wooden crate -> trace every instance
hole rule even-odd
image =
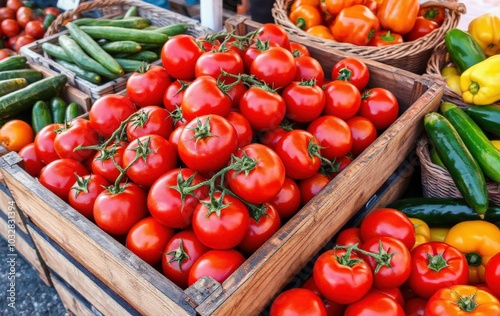
[[[222,284],[206,279],[200,280],[187,290],[183,291],[129,251],[125,247],[82,216],[19,168],[20,158],[12,152],[4,156],[6,164],[1,171],[20,208],[27,214],[36,226],[99,280],[114,291],[141,314],[154,315],[194,315],[237,315],[256,314],[263,309],[276,293],[288,283],[293,277],[377,191],[415,147],[417,139],[423,130],[422,118],[425,114],[438,108],[444,89],[444,83],[375,62],[366,61],[371,74],[371,85],[390,89],[397,97],[401,110],[399,119],[311,201],[304,207]],[[326,74],[330,73],[334,64],[343,57],[335,55],[304,41],[312,55],[322,63]],[[243,34],[256,28],[260,25],[240,16],[227,20],[229,28]]]

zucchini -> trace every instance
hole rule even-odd
[[[44,29],[47,30],[55,19],[56,19],[56,16],[53,14],[48,14],[46,15],[45,15],[43,23]]]
[[[475,106],[470,106],[465,109],[466,114],[470,116],[479,126],[482,130],[493,134],[496,136],[500,137],[500,106],[496,105],[487,105],[477,106],[473,105]]]
[[[49,55],[56,59],[63,60],[73,63],[73,59],[68,55],[62,47],[51,43],[46,42],[42,44],[42,50]]]
[[[135,6],[131,6],[131,8],[130,6],[126,12],[125,11],[124,18],[126,18],[138,16],[137,7]]]
[[[53,124],[54,123],[61,123],[59,124],[65,123],[65,114],[67,105],[65,101],[62,99],[58,97],[54,97],[50,99],[49,104],[50,111],[52,115]]]
[[[19,69],[15,70],[11,70],[5,71],[0,72],[0,80],[4,80],[18,78],[23,78],[27,80],[28,84],[31,84],[38,81],[42,80],[43,76],[42,72],[32,69]]]
[[[103,82],[100,75],[94,72],[86,70],[81,68],[77,65],[71,62],[68,62],[64,60],[60,59],[56,59],[56,62],[60,64],[60,65],[73,72],[77,76],[94,84],[99,85]]]
[[[15,91],[23,88],[27,86],[28,84],[27,80],[23,78],[15,78],[13,79],[9,79],[0,81],[0,97],[8,94]]]
[[[140,67],[144,66],[145,63],[141,61],[125,59],[120,58],[116,58],[116,59],[127,73],[137,71]]]
[[[159,59],[159,55],[154,52],[145,50],[134,54],[120,54],[115,56],[115,58],[122,58],[132,60],[148,62],[153,62]]]
[[[188,29],[188,24],[184,23],[176,23],[178,24],[174,24],[166,26],[161,27],[154,30],[154,32],[158,32],[169,36],[173,36],[186,33]]]
[[[140,17],[131,17],[117,20],[113,19],[102,19],[86,18],[78,19],[72,22],[73,23],[79,26],[109,26],[126,28],[141,29],[148,27],[151,23],[149,19],[144,18]]]
[[[61,47],[63,48],[67,55],[72,56],[73,62],[85,70],[94,72],[98,74],[111,79],[115,79],[119,77],[119,76],[113,73],[96,61],[87,55],[75,41],[66,35],[61,35],[58,40]]]
[[[168,36],[164,34],[153,31],[142,30],[134,29],[129,29],[117,27],[107,26],[82,26],[80,29],[95,39],[99,39],[104,38],[113,41],[118,41],[129,40],[144,43],[149,43],[153,44],[162,45],[168,40]]]
[[[387,206],[399,210],[409,217],[421,219],[431,227],[451,227],[463,221],[476,220],[481,220],[478,215],[467,203],[464,199],[418,198],[399,199]],[[500,221],[500,206],[494,205],[490,205],[485,214],[484,220],[491,222],[496,222]]]
[[[484,175],[479,166],[467,148],[452,124],[442,115],[435,112],[425,114],[424,123],[425,130],[431,142],[435,147],[438,154],[449,173],[458,190],[470,206],[483,218],[488,206],[488,194]]]
[[[24,88],[18,90],[0,98],[0,119],[11,117],[29,110],[38,100],[47,100],[55,96],[67,82],[67,77],[64,75],[57,75],[45,78],[39,81],[33,83]]]
[[[443,102],[440,107],[442,113],[455,128],[469,151],[477,162],[485,175],[492,180],[500,184],[500,153],[493,145],[481,129],[462,109],[451,103],[447,102]]]
[[[43,101],[37,101],[34,105],[32,109],[32,117],[31,115],[32,121],[32,127],[36,135],[42,128],[52,123],[51,111],[49,110],[49,106]]]
[[[0,71],[14,70],[18,69],[22,69],[26,67],[26,63],[27,61],[26,57],[19,55],[14,55],[6,58],[2,60],[0,60]]]
[[[106,52],[114,54],[115,53],[120,53],[131,54],[135,53],[140,52],[142,48],[137,42],[131,41],[117,41],[113,42],[110,42],[105,44],[101,46]]]
[[[83,114],[83,111],[79,104],[72,102],[74,103],[71,103],[67,106],[65,114],[65,121],[68,122],[77,117]]]
[[[72,37],[85,52],[106,68],[117,75],[122,76],[124,75],[124,71],[114,58],[101,48],[101,46],[91,37],[80,29],[77,25],[72,22],[66,23],[66,25]]]
[[[478,43],[474,40],[470,34],[459,29],[454,28],[446,32],[445,37],[445,45],[450,58],[454,65],[458,68],[461,73],[472,66],[486,59],[486,55],[481,48]]]

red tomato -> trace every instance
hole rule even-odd
[[[265,82],[269,86],[274,89],[284,88],[294,80],[296,73],[296,67],[294,57],[287,49],[280,47],[272,47],[269,49],[262,52],[255,58],[250,67],[250,74],[255,76],[256,78]]]
[[[353,141],[350,128],[345,121],[337,117],[330,115],[326,115],[320,117],[312,122],[310,124],[307,129],[320,143],[320,150],[321,156],[333,161],[337,157],[342,157],[347,155],[351,150],[353,145]]]
[[[274,198],[270,200],[270,203],[274,205],[280,217],[282,222],[286,221],[294,215],[299,209],[301,204],[300,191],[298,186],[296,182],[292,179],[286,176],[282,187],[280,191]]]
[[[149,135],[157,135],[162,137],[168,139],[174,128],[172,118],[164,108],[157,106],[146,106],[139,110],[138,115],[128,122],[126,129],[127,137],[128,141],[133,141],[139,137]]]
[[[148,65],[143,67],[142,67],[131,75],[126,82],[126,91],[129,99],[139,107],[143,107],[153,105],[157,105],[159,106],[163,104],[163,99],[166,89],[171,84],[171,79],[167,71],[162,66],[154,65]]]
[[[318,86],[322,86],[324,81],[324,77],[325,77],[323,69],[321,65],[315,58],[308,56],[301,56],[295,58],[296,72],[295,77],[293,81],[314,80]]]
[[[278,43],[267,41],[262,41],[258,39],[253,43],[246,49],[244,54],[243,57],[244,67],[246,72],[249,73],[251,65],[257,56],[261,54],[262,52],[267,50],[271,47],[279,47]]]
[[[16,39],[14,47],[17,52],[19,52],[22,47],[26,45],[34,42],[35,40],[36,39],[29,35],[21,35]]]
[[[54,149],[60,158],[68,158],[83,161],[94,155],[94,150],[75,150],[76,147],[81,146],[89,146],[98,145],[99,141],[99,137],[92,127],[91,123],[86,119],[81,119],[77,118],[67,123],[62,127],[56,131],[57,135],[54,140]]]
[[[24,5],[23,1],[19,0],[7,0],[6,5],[6,7],[14,11],[15,12],[17,12],[17,10],[23,7],[24,7]]]
[[[180,108],[183,96],[186,89],[189,86],[190,82],[181,81],[179,80],[175,80],[168,86],[165,92],[163,100],[163,104],[165,108],[166,108],[168,112],[172,112],[179,108]]]
[[[0,28],[3,35],[8,37],[11,38],[20,33],[21,29],[20,25],[18,23],[15,19],[4,19],[0,24]]]
[[[418,16],[415,21],[415,23],[413,27],[410,31],[410,32],[404,35],[404,38],[407,42],[416,40],[426,35],[439,28],[440,26],[439,24],[422,16]]]
[[[182,115],[188,123],[198,117],[205,115],[214,114],[224,117],[228,115],[231,110],[232,105],[232,101],[228,95],[224,93],[218,85],[217,80],[210,76],[200,76],[193,81],[187,88],[185,91],[181,104]]]
[[[282,187],[285,179],[285,168],[279,156],[271,149],[261,144],[253,143],[236,151],[230,164],[233,169],[228,171],[226,175],[227,182],[231,191],[247,202],[254,204],[261,204],[269,201],[278,194]]]
[[[285,88],[281,94],[286,104],[286,117],[293,121],[305,123],[313,121],[320,116],[324,109],[326,100],[324,92],[318,85],[310,82],[293,82]]]
[[[252,128],[249,121],[241,114],[237,112],[231,112],[225,117],[231,124],[235,129],[237,134],[238,140],[238,149],[248,145],[252,142],[253,134]]]
[[[403,242],[396,238],[385,236],[375,236],[365,240],[360,249],[374,253],[382,253],[382,256],[387,258],[387,262],[381,263],[377,263],[373,257],[369,256],[363,256],[363,257],[374,272],[379,265],[379,271],[374,273],[373,286],[380,289],[389,289],[398,287],[405,283],[409,277],[411,272],[411,258],[409,250]]]
[[[137,111],[136,107],[128,97],[116,94],[108,94],[98,99],[92,106],[89,112],[89,121],[96,132],[107,139],[111,136],[120,125],[122,121],[126,120],[131,115]]]
[[[21,28],[25,28],[25,27],[29,21],[33,20],[34,16],[33,10],[32,9],[28,7],[23,6],[19,8],[16,13],[16,19]]]
[[[147,135],[138,138],[130,143],[126,148],[123,155],[123,165],[128,168],[126,172],[127,176],[135,183],[145,187],[149,187],[162,175],[168,171],[174,169],[177,165],[177,158],[175,146],[163,137],[156,135]]]
[[[217,115],[206,115],[198,118],[188,123],[181,133],[178,145],[178,151],[181,159],[189,168],[202,173],[206,173],[215,172],[225,166],[231,157],[231,154],[236,151],[238,142],[236,130],[225,118]]]
[[[195,66],[195,77],[206,76],[210,76],[217,80],[220,76],[220,81],[228,84],[236,81],[238,79],[228,76],[221,76],[221,72],[224,71],[233,75],[237,75],[244,72],[244,66],[243,61],[239,54],[232,50],[225,51],[209,51],[202,54],[198,59]]]
[[[250,218],[248,208],[239,199],[230,195],[226,195],[216,191],[213,198],[218,202],[212,202],[210,197],[204,198],[196,207],[193,214],[192,224],[194,232],[200,241],[207,246],[213,249],[229,249],[237,246],[243,239],[248,231]]]
[[[131,182],[127,183],[121,183],[118,188],[113,188],[113,190],[104,190],[97,198],[95,202],[93,211],[96,224],[103,230],[111,235],[118,236],[126,235],[135,224],[148,215],[147,204],[147,196],[145,191],[136,184]]]
[[[6,58],[16,54],[15,52],[7,48],[3,48],[5,49],[0,49],[0,60],[2,60]],[[1,34],[1,29],[0,32]]]
[[[41,170],[39,180],[41,184],[59,197],[65,201],[67,201],[69,192],[76,180],[76,175],[83,176],[88,174],[87,169],[78,161],[71,159],[58,159],[48,164]]]
[[[205,253],[210,249],[201,243],[192,230],[182,230],[171,238],[164,251],[164,255],[162,257],[162,271],[165,276],[181,288],[184,289],[188,287],[188,279],[190,271],[194,263]]]
[[[360,300],[348,306],[343,316],[405,316],[404,310],[395,300],[388,296],[383,294],[377,293],[370,293],[364,297]]]
[[[415,230],[413,224],[406,215],[398,210],[390,208],[378,208],[367,214],[363,219],[360,226],[362,241],[377,236],[389,236],[401,240],[410,251],[412,249],[415,243]]]
[[[286,176],[295,179],[305,179],[310,177],[318,171],[321,165],[321,159],[319,156],[320,145],[318,140],[309,132],[302,130],[292,130],[283,136],[276,145],[275,151],[281,159],[285,167],[286,172]]]
[[[425,309],[427,302],[427,300],[417,297],[408,300],[406,300],[404,308],[406,316],[424,316]]]
[[[338,250],[329,250],[321,254],[317,259],[313,268],[313,275],[315,283],[322,296],[336,303],[343,304],[351,304],[361,299],[371,288],[373,281],[373,276],[372,271],[367,263],[354,254],[347,254],[347,250],[342,249]]]
[[[46,126],[39,131],[36,135],[34,140],[34,144],[37,157],[43,162],[47,164],[55,160],[59,159],[59,157],[55,150],[54,145],[54,140],[57,135],[55,131],[64,126],[63,124],[58,124],[54,123]]]
[[[1,8],[0,9],[0,21],[6,20],[7,19],[11,19],[15,20],[16,16],[16,11],[12,10],[11,8],[3,7]]]
[[[391,125],[398,118],[399,112],[399,105],[395,96],[389,90],[382,88],[373,88],[363,92],[361,104],[358,115],[369,119],[379,131],[385,129]]]
[[[375,127],[373,123],[369,120],[363,117],[356,116],[347,120],[346,122],[350,129],[352,137],[352,145],[351,152],[354,156],[358,156],[369,146],[377,139],[378,135]]]
[[[358,243],[358,247],[362,245],[361,232],[360,228],[356,227],[351,227],[353,228],[348,228],[341,231],[338,235],[336,239],[336,243],[337,245],[346,246],[350,246]]]
[[[300,192],[301,201],[302,205],[306,204],[318,194],[330,181],[328,177],[321,173],[318,172],[310,177],[300,181],[298,184]]]
[[[26,25],[25,27],[25,31],[27,35],[31,36],[35,39],[40,39],[44,37],[45,31],[44,27],[42,22],[38,21],[29,21]]]
[[[205,180],[202,176],[187,168],[180,169],[172,169],[161,176],[150,188],[147,201],[149,210],[152,216],[161,224],[168,227],[177,228],[182,228],[187,226],[191,223],[192,217],[195,207],[199,204],[199,200],[208,196],[208,186],[201,186],[193,191],[189,189],[192,186],[197,185]]]
[[[194,38],[191,35],[183,34],[172,36],[163,46],[161,53],[162,64],[172,78],[183,80],[191,80],[195,78],[195,67],[197,59],[203,54],[203,50],[199,46]]]
[[[96,153],[92,161],[91,165],[91,169],[94,174],[98,174],[103,176],[108,182],[113,183],[115,182],[120,174],[119,169],[115,166],[114,162],[123,169],[123,154],[128,143],[122,143],[120,144],[113,144],[108,146],[104,149],[102,149]]]
[[[260,143],[264,144],[265,145],[274,150],[275,150],[276,146],[276,145],[281,138],[282,137],[290,131],[292,130],[292,125],[285,124],[281,124],[277,127],[269,130],[262,131],[264,132],[258,134]]]
[[[260,87],[252,86],[245,92],[241,98],[239,106],[240,111],[248,120],[255,131],[262,131],[271,130],[279,126],[279,125],[285,116],[286,110],[286,105],[282,96],[275,92],[269,91]]]
[[[349,155],[346,156],[342,157],[339,159],[338,160],[338,156],[334,162],[334,163],[337,168],[338,171],[334,172],[330,174],[333,178],[335,177],[351,163],[354,159]]]
[[[445,14],[446,16],[445,9],[445,8],[441,6],[428,6],[426,7],[421,7],[418,13],[418,16],[422,16],[425,18],[435,22],[439,24],[440,25],[444,22]]]
[[[286,30],[281,26],[277,24],[271,23],[266,23],[259,28],[257,37],[262,41],[268,41],[274,42],[280,46],[290,51],[290,42],[288,34]]]
[[[45,15],[52,14],[56,16],[58,16],[60,13],[59,9],[58,9],[55,7],[46,7],[44,10]]]
[[[250,218],[249,227],[245,236],[238,246],[240,248],[247,253],[251,254],[259,248],[278,231],[281,226],[280,217],[273,204],[265,203],[260,207],[256,207],[252,212],[252,217]]]
[[[188,285],[190,286],[203,276],[209,276],[221,284],[235,271],[245,262],[245,257],[237,251],[233,249],[229,249],[227,250],[210,250],[203,254],[194,264],[189,272]]]
[[[297,42],[290,42],[290,50],[294,56],[298,57],[303,56],[310,56],[309,50],[308,50],[307,46]]]
[[[290,315],[313,316],[326,316],[327,312],[321,298],[309,289],[299,288],[292,288],[294,289],[287,290],[283,292],[275,298],[271,306],[270,312],[270,316],[285,316]]]
[[[135,224],[130,230],[127,235],[126,242],[126,247],[143,260],[153,266],[160,262],[161,262],[163,254],[167,244],[174,234],[174,229],[160,225],[153,217],[146,217]]]
[[[180,135],[185,127],[185,125],[181,125],[181,126],[175,128],[173,132],[171,134],[169,138],[169,141],[176,146],[177,154],[178,156],[178,145],[180,137]]]
[[[377,293],[385,295],[395,300],[400,306],[404,308],[405,306],[405,301],[401,291],[399,288],[385,289],[383,290],[372,287],[368,293]]]
[[[23,167],[26,171],[29,174],[33,177],[38,177],[41,170],[45,165],[41,160],[36,154],[35,143],[30,143],[22,148],[18,153],[23,160]]]
[[[366,64],[360,60],[356,58],[344,58],[335,64],[332,70],[331,78],[334,80],[341,80],[349,82],[355,86],[360,92],[364,89],[369,82],[370,76],[369,70]]]
[[[90,174],[82,177],[80,176],[76,176],[76,180],[70,190],[67,199],[69,204],[76,210],[84,216],[90,220],[93,220],[93,209],[94,203],[97,197],[104,189],[111,184],[102,176],[98,174]]]
[[[306,282],[302,284],[301,288],[309,289],[322,298],[326,311],[328,316],[338,316],[343,315],[344,311],[345,311],[346,305],[336,303],[332,301],[324,299],[321,295],[315,283],[314,282],[314,278],[311,276]]]
[[[361,104],[361,95],[359,91],[355,86],[348,82],[339,80],[335,80],[326,84],[324,87],[326,101],[324,111],[324,115],[332,115],[342,119],[346,120],[357,114]]]
[[[491,291],[496,297],[500,297],[500,253],[497,253],[495,256],[491,257],[486,266],[485,271],[485,279],[486,283]]]
[[[247,87],[243,84],[245,83],[239,82],[241,83],[232,86],[227,93],[231,99],[232,103],[232,110],[234,111],[238,111],[239,113],[239,104],[242,97],[247,90]]]

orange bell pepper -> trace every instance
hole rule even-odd
[[[383,0],[378,9],[377,16],[383,29],[388,29],[399,34],[403,35],[411,31],[415,23],[420,6],[419,5],[419,0]]]
[[[322,21],[322,17],[320,11],[316,7],[309,5],[301,5],[291,12],[289,16],[290,20],[298,27],[305,30],[317,25],[320,25]]]
[[[383,30],[375,33],[375,34],[372,38],[369,43],[369,46],[378,46],[376,47],[385,46],[399,44],[404,42],[403,38],[400,34],[394,33],[389,30]]]
[[[329,28],[323,25],[316,25],[306,30],[306,32],[314,36],[330,40],[335,40]]]
[[[379,22],[377,18],[373,13],[373,12],[363,5],[354,5],[354,6],[343,9],[337,16],[334,22],[330,28],[335,39],[335,40],[361,46],[366,46],[374,35],[380,28]]]
[[[466,285],[453,285],[455,286],[445,287],[437,291],[427,302],[424,314],[427,316],[439,316],[443,315],[466,316],[500,315],[500,302],[491,294],[474,286]]]
[[[340,13],[342,9],[353,6],[353,5],[362,4],[364,3],[364,0],[322,0],[323,3],[324,1],[324,6],[326,10],[330,15],[335,16]]]
[[[292,5],[290,11],[290,12],[294,10],[298,7],[302,5],[310,5],[315,7],[319,9],[321,0],[295,0]]]

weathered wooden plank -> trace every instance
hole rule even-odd
[[[62,302],[68,313],[68,314],[78,316],[90,316],[103,315],[96,310],[90,309],[83,301],[79,300],[77,295],[65,284],[65,282],[54,275],[52,278],[52,282]]]

